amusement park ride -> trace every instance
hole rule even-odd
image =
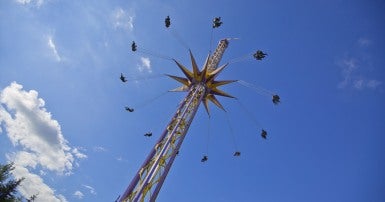
[[[179,88],[172,90],[177,92],[182,91],[188,92],[186,96],[181,102],[175,113],[142,165],[123,194],[119,199],[120,202],[155,201],[156,198],[178,152],[201,102],[203,102],[205,108],[208,114],[209,112],[208,102],[210,101],[221,109],[225,110],[215,96],[222,96],[231,98],[235,98],[217,87],[238,81],[236,80],[216,80],[217,76],[227,67],[228,63],[218,67],[224,53],[229,44],[229,38],[220,40],[216,49],[212,55],[209,54],[201,70],[198,67],[194,57],[191,51],[189,51],[192,65],[192,72],[177,61],[173,60],[183,73],[185,77],[181,77],[170,75],[166,75],[182,84]],[[213,19],[213,28],[218,28],[222,23],[220,17]],[[267,55],[259,50],[254,55],[255,59],[260,60]],[[273,93],[273,101],[276,105],[279,101],[279,96]],[[165,20],[165,24],[167,28],[170,26],[170,19],[168,15]],[[133,51],[138,50],[136,45],[133,41],[132,48]],[[121,80],[126,83],[126,79],[121,74]],[[237,153],[233,156],[239,156],[240,152]],[[266,138],[266,131],[263,137]]]

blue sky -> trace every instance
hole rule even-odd
[[[19,191],[26,196],[38,193],[38,201],[112,201],[125,190],[176,109],[185,94],[166,92],[180,85],[163,74],[183,75],[174,62],[158,56],[172,57],[191,68],[187,48],[192,50],[197,62],[201,66],[210,50],[211,32],[213,49],[221,38],[234,37],[224,55],[221,64],[261,49],[270,54],[263,61],[257,61],[250,58],[231,64],[217,79],[238,79],[279,94],[282,104],[274,106],[271,98],[237,83],[227,85],[221,88],[239,99],[219,98],[227,113],[210,104],[212,115],[209,119],[202,105],[198,111],[180,151],[158,197],[158,201],[272,201],[368,201],[379,202],[385,200],[385,58],[385,28],[383,24],[385,5],[384,1],[245,1],[241,3],[234,1],[119,1],[6,0],[0,2],[0,162],[15,162],[15,177],[27,177]],[[152,54],[132,52],[130,47],[132,40]],[[211,20],[217,16],[222,16],[223,26],[212,31]],[[164,28],[164,17],[171,16],[171,31]],[[268,131],[268,140],[263,140],[259,135],[262,128]],[[130,81],[122,83],[119,79],[120,73],[124,73]],[[124,110],[125,105],[135,107],[135,112],[129,113]],[[210,158],[206,163],[199,162],[204,153]],[[149,139],[142,135],[151,130],[154,135]],[[243,154],[237,158],[232,155],[237,149]]]

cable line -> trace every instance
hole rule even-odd
[[[211,30],[210,43],[209,55],[210,54],[212,53],[212,44],[213,36],[213,32],[214,28],[212,29]]]
[[[231,136],[235,150],[236,151],[238,151],[238,147],[236,141],[236,140],[233,129],[231,125],[230,120],[228,113],[229,112],[225,112],[227,121],[229,128]]]
[[[241,103],[239,99],[236,98],[237,102],[241,107],[244,112],[249,118],[257,128],[258,130],[258,128],[262,128],[258,121],[257,121],[253,115],[243,104],[244,103]]]
[[[160,78],[165,77],[167,76],[163,74],[154,74],[156,75],[151,75],[143,77],[133,76],[126,76],[126,78],[128,82],[131,81],[139,81],[148,80]]]
[[[172,60],[170,61],[174,60],[170,57],[156,52],[152,51],[142,48],[138,47],[137,50],[139,52],[149,55],[159,58],[167,60]]]
[[[170,31],[172,35],[182,46],[188,50],[190,49],[186,42],[185,42],[175,29],[170,29]]]
[[[210,121],[211,123],[211,119],[212,118],[208,117],[209,118],[208,122],[207,131],[207,140],[206,151],[206,155],[210,154],[209,153],[209,150],[210,136],[211,131],[210,128],[211,130],[210,125],[211,127]]]
[[[252,60],[252,57],[251,57],[253,53],[249,53],[244,55],[243,55],[239,57],[231,59],[231,60],[227,63],[232,64],[245,61],[250,60]]]
[[[168,91],[166,91],[162,93],[146,101],[145,101],[134,108],[140,108],[138,109],[143,108],[146,106],[150,104],[161,97],[168,93]]]
[[[258,93],[262,95],[267,95],[271,96],[276,94],[268,90],[258,86],[254,85],[243,80],[238,80],[237,83],[241,84],[241,85],[252,89]]]

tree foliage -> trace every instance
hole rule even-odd
[[[21,199],[18,195],[17,190],[17,188],[24,179],[25,178],[17,179],[13,179],[11,175],[11,171],[15,168],[13,163],[9,163],[4,165],[0,163],[0,201],[3,202],[8,202],[21,201]]]

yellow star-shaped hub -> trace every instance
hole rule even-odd
[[[225,110],[215,96],[216,95],[234,98],[236,98],[217,88],[218,87],[230,83],[237,81],[238,80],[230,80],[216,81],[215,79],[219,74],[228,64],[228,63],[224,65],[217,68],[213,67],[209,67],[210,54],[207,58],[202,71],[200,71],[192,54],[190,50],[190,59],[191,57],[193,72],[189,71],[186,67],[179,63],[178,61],[174,60],[178,66],[182,71],[186,77],[186,78],[170,75],[166,75],[172,78],[183,84],[183,85],[171,91],[177,92],[180,91],[186,91],[190,89],[190,87],[195,85],[199,83],[204,85],[206,89],[205,93],[203,97],[203,102],[206,110],[209,115],[208,101],[210,101],[223,110]]]

